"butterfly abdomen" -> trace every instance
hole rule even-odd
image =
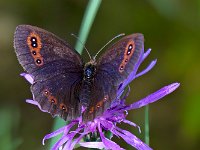
[[[84,74],[83,72],[84,77],[82,82],[82,86],[81,90],[82,89],[80,93],[80,101],[84,107],[85,106],[86,106],[90,103],[88,103],[91,97],[91,91],[94,80],[93,80],[96,73],[96,66],[93,64],[89,62],[90,63],[86,63],[84,69]]]
[[[80,101],[82,105],[87,107],[89,103],[91,96],[91,91],[93,83],[93,80],[91,79],[86,79],[82,81],[82,86],[79,97]]]

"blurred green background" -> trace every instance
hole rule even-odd
[[[200,80],[199,76],[200,72],[200,63],[199,59],[200,53],[200,1],[198,0],[129,0],[103,0],[92,27],[87,41],[86,46],[93,55],[109,40],[119,33],[123,33],[130,34],[136,32],[140,32],[144,34],[145,38],[145,48],[152,48],[152,52],[146,61],[142,64],[141,68],[143,68],[153,59],[158,58],[157,65],[147,74],[139,78],[132,82],[131,87],[132,91],[127,100],[127,104],[140,99],[164,86],[173,82],[180,82],[181,86],[178,90],[156,103],[150,105],[150,146],[155,149],[168,150],[175,150],[179,149],[184,150],[192,150],[199,149],[200,145]],[[22,150],[38,150],[47,149],[48,141],[45,146],[42,146],[42,139],[47,133],[51,132],[52,125],[54,120],[49,114],[41,112],[37,107],[25,103],[25,99],[33,97],[29,89],[30,85],[19,74],[23,71],[17,60],[13,47],[13,35],[16,26],[20,24],[29,24],[41,27],[52,32],[66,40],[74,46],[76,39],[69,34],[73,33],[78,34],[79,29],[85,9],[87,5],[88,1],[84,0],[62,0],[58,1],[48,0],[0,0],[0,99],[0,150],[13,150],[17,149]],[[134,110],[129,113],[128,119],[140,125],[142,130],[144,129],[144,108],[140,109]],[[129,126],[121,125],[122,128],[127,128],[143,140],[145,134],[138,135],[137,130]],[[121,140],[115,138],[125,149],[133,149]],[[82,56],[87,62],[88,58],[85,50]]]

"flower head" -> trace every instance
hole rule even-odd
[[[125,87],[132,81],[136,78],[146,73],[153,68],[156,63],[156,60],[152,61],[147,68],[139,73],[137,71],[140,65],[144,60],[150,53],[151,49],[146,52],[142,54],[140,58],[131,74],[128,77],[119,87],[117,94],[117,98],[112,102],[111,107],[104,112],[101,116],[97,117],[92,121],[82,122],[82,117],[76,118],[78,119],[73,120],[67,125],[45,136],[43,140],[43,145],[45,140],[49,139],[58,135],[62,133],[62,136],[53,147],[52,150],[58,150],[61,146],[63,150],[70,150],[74,148],[78,144],[81,146],[90,148],[109,149],[119,150],[123,149],[116,143],[111,140],[112,136],[108,138],[105,133],[110,132],[114,135],[123,139],[127,143],[135,148],[139,150],[150,150],[151,148],[130,132],[126,130],[122,129],[117,126],[118,123],[124,123],[134,127],[138,128],[139,132],[141,132],[139,126],[132,122],[126,119],[129,110],[136,109],[144,106],[154,102],[169,94],[179,87],[179,83],[173,83],[169,85],[164,87],[157,91],[140,100],[129,105],[125,105],[125,100],[128,95],[130,91],[130,87],[127,92],[124,96]],[[20,74],[25,77],[32,85],[34,79],[28,74],[22,73],[24,74]],[[25,101],[27,102],[36,105],[43,111],[40,106],[36,101],[30,100]],[[72,130],[72,127],[76,127],[76,130]]]

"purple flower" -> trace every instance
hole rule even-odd
[[[45,136],[43,140],[43,145],[45,140],[49,139],[58,135],[62,133],[62,136],[56,143],[51,150],[58,150],[61,146],[63,150],[71,150],[77,145],[90,148],[108,149],[121,150],[123,149],[116,143],[110,140],[112,139],[105,136],[105,132],[110,132],[114,135],[123,139],[127,143],[135,148],[139,150],[150,150],[151,148],[130,132],[121,128],[117,127],[117,123],[123,123],[128,124],[139,129],[139,133],[141,128],[134,123],[125,119],[128,114],[128,110],[136,109],[147,105],[156,101],[169,94],[179,87],[180,83],[173,83],[169,85],[164,87],[157,91],[140,100],[129,105],[125,105],[125,100],[131,90],[129,89],[125,96],[122,97],[122,92],[123,94],[126,86],[132,81],[136,78],[146,73],[153,68],[156,63],[156,60],[152,61],[146,69],[138,73],[137,72],[140,65],[144,60],[150,53],[151,49],[150,49],[143,54],[137,63],[136,66],[132,72],[119,88],[117,93],[117,97],[112,103],[110,108],[103,113],[103,115],[96,118],[92,121],[86,122],[82,122],[81,116],[78,118],[72,121],[67,125]],[[89,135],[93,135],[99,138],[95,141],[89,141],[83,140]],[[28,74],[22,73],[24,74],[20,74],[25,77],[32,85],[34,79]],[[43,111],[40,106],[36,101],[32,100],[26,100],[26,102],[36,105]],[[76,127],[76,130],[72,130],[72,127]]]

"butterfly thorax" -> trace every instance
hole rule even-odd
[[[93,60],[91,60],[91,61],[85,64],[84,69],[84,80],[91,79],[93,79],[96,73],[96,62]]]

